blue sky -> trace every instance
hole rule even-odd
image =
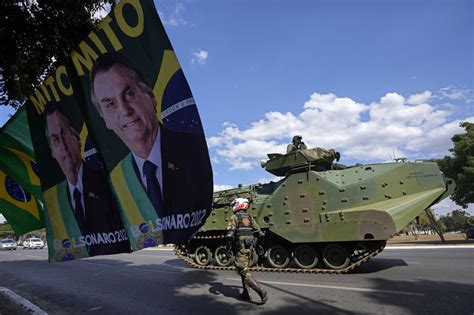
[[[452,136],[463,131],[458,125],[463,120],[474,122],[474,50],[474,2],[457,0],[431,1],[221,1],[195,1],[154,0],[166,29],[196,99],[210,148],[216,188],[225,188],[237,185],[268,181],[275,178],[259,167],[259,160],[264,159],[267,152],[282,152],[294,134],[301,134],[308,146],[334,148],[342,153],[342,164],[383,162],[402,155],[410,160],[441,157],[448,154]],[[438,213],[445,213],[456,208],[449,201],[436,208]],[[5,119],[5,108],[0,108],[0,122]]]
[[[461,120],[474,121],[473,64],[474,6],[472,1],[201,1],[155,0],[160,15],[189,82],[198,105],[210,147],[216,187],[220,188],[271,180],[273,176],[260,169],[259,160],[266,158],[266,152],[282,152],[294,134],[302,134],[305,142],[311,147],[319,146],[336,149],[342,153],[342,163],[347,164],[389,161],[393,157],[404,156],[412,160],[444,157],[452,144],[450,137],[463,131],[458,125]],[[445,202],[436,208],[439,214],[456,208],[451,202]]]

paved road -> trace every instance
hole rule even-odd
[[[172,251],[160,250],[145,250],[130,254],[98,257],[63,263],[47,263],[47,250],[36,250],[0,252],[0,287],[6,287],[28,299],[50,314],[98,313],[103,314],[157,313],[162,314],[212,314],[224,312],[228,314],[246,314],[250,312],[277,314],[313,314],[317,313],[354,314],[474,314],[474,248],[405,249],[388,249],[361,267],[354,273],[346,275],[255,273],[256,278],[262,282],[268,291],[270,298],[265,306],[243,302],[236,298],[240,288],[240,280],[233,271],[204,271],[192,269],[175,257]],[[253,295],[254,300],[258,302],[258,297]]]

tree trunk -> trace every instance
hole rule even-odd
[[[435,218],[433,214],[430,210],[429,208],[427,209],[425,209],[425,211],[429,219],[433,230],[439,235],[442,242],[444,243],[446,242],[442,231],[438,224],[437,223]]]

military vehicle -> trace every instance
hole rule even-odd
[[[176,248],[176,253],[194,267],[216,269],[231,269],[232,258],[224,246],[227,223],[232,213],[229,203],[236,197],[246,197],[252,202],[249,211],[266,233],[263,244],[263,255],[252,254],[253,270],[262,271],[319,272],[342,273],[348,272],[382,251],[387,241],[429,207],[450,195],[455,189],[455,181],[444,176],[435,162],[427,161],[408,162],[404,158],[392,163],[369,164],[346,167],[333,162],[340,157],[336,151],[316,148],[309,150],[301,150],[285,154],[268,154],[269,160],[262,164],[266,171],[283,179],[275,182],[240,187],[213,193],[213,209],[205,224],[188,244]]]

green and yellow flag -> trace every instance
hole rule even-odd
[[[4,172],[0,170],[0,211],[8,221],[16,235],[20,235],[35,230],[45,228],[43,208],[42,203],[38,201],[35,197],[19,185],[9,176]]]
[[[37,199],[42,200],[42,196],[39,177],[38,170],[34,157],[34,153],[25,108],[21,107],[15,114],[3,127],[0,131],[0,169],[4,172],[19,185],[25,190],[32,194]]]

